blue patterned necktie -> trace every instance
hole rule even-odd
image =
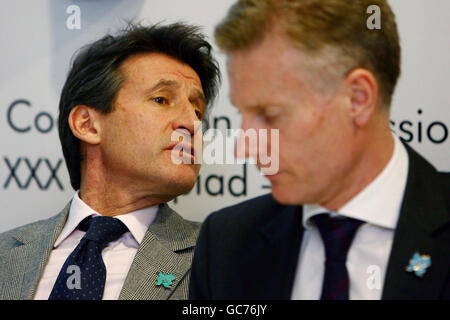
[[[106,276],[106,270],[101,253],[108,243],[118,239],[123,234],[129,229],[118,219],[105,216],[88,217],[83,220],[77,228],[86,232],[78,245],[69,256],[66,260],[58,276],[48,300],[101,300],[103,294]]]
[[[353,218],[333,218],[326,214],[321,214],[312,217],[321,235],[325,248],[326,257],[325,264],[325,272],[321,296],[321,300],[349,300],[349,279],[346,267],[346,261],[349,248],[358,229],[364,222]]]

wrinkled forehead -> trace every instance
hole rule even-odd
[[[137,83],[141,82],[156,81],[162,77],[167,78],[174,78],[188,82],[201,88],[201,81],[197,73],[193,69],[192,67],[185,63],[172,57],[159,53],[139,53],[141,54],[136,54],[129,57],[123,62],[121,69],[125,77],[126,81]]]

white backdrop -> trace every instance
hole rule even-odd
[[[71,55],[80,47],[124,26],[124,19],[147,23],[182,21],[200,25],[211,41],[215,24],[222,18],[234,0],[86,0],[82,1],[48,0],[3,0],[0,5],[0,42],[2,47],[0,58],[0,232],[27,223],[54,215],[67,203],[73,195],[58,139],[56,124],[59,97],[69,66]],[[450,22],[448,18],[450,10],[450,0],[390,0],[397,17],[402,44],[402,74],[394,97],[391,116],[393,130],[430,161],[440,170],[450,171],[450,83],[447,76],[450,70]],[[267,181],[259,175],[254,166],[232,165],[204,165],[202,169],[197,184],[189,194],[178,197],[171,205],[187,219],[202,221],[211,211],[270,191]],[[227,127],[226,116],[232,128],[240,127],[240,119],[228,100],[228,86],[223,56],[215,50],[223,73],[223,85],[211,115],[211,125],[223,129]],[[70,18],[74,12],[65,12],[73,4],[80,8],[80,28],[68,29],[67,22],[75,22]]]

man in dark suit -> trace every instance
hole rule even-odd
[[[216,95],[219,78],[219,68],[211,53],[211,47],[197,27],[179,24],[146,26],[130,25],[116,35],[108,35],[82,49],[76,56],[62,91],[59,108],[59,134],[72,185],[76,192],[65,208],[56,216],[20,227],[0,234],[0,299],[94,299],[187,299],[189,274],[194,247],[200,226],[198,222],[187,221],[167,206],[166,202],[192,189],[200,169],[191,143],[185,142],[201,138],[202,130],[195,130],[195,123],[204,120],[208,105]],[[180,136],[184,144],[180,149],[178,143]]]
[[[272,194],[253,199],[211,214],[203,224],[195,252],[191,276],[190,299],[433,299],[450,298],[450,183],[449,174],[439,173],[424,159],[390,132],[389,109],[393,92],[400,73],[400,46],[394,15],[386,0],[366,1],[340,0],[239,0],[216,30],[216,42],[228,55],[227,67],[230,80],[230,98],[242,115],[242,129],[279,129],[279,141],[269,140],[268,145],[279,143],[279,172],[267,176],[272,185]],[[381,28],[371,28],[366,10],[370,7],[380,12]],[[247,155],[258,154],[257,165],[263,174],[268,164],[262,161],[263,151],[244,148]]]

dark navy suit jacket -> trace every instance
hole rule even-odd
[[[266,195],[211,213],[203,224],[195,251],[191,274],[190,299],[290,299],[294,281],[303,233],[301,206],[284,206],[276,202],[271,195]],[[409,158],[409,169],[405,193],[391,251],[381,299],[450,299],[450,173],[439,173],[421,156],[407,146]],[[431,255],[432,264],[422,278],[404,270],[415,252]]]

